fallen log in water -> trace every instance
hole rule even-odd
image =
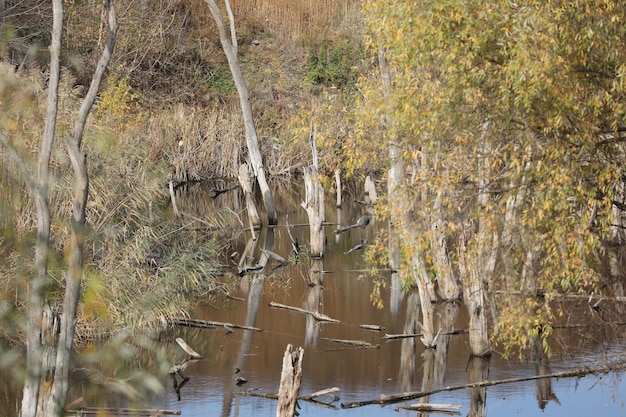
[[[300,397],[300,399],[307,401],[312,400],[318,397],[325,395],[331,395],[332,398],[333,396],[333,401],[338,401],[339,397],[333,394],[341,390],[337,387],[331,387],[333,388],[329,388],[322,390],[318,391],[309,395]]]
[[[221,322],[201,320],[196,319],[180,318],[173,318],[169,320],[169,324],[180,326],[203,328],[213,329],[220,328],[224,328],[229,331],[232,329],[250,330],[260,332],[264,330],[254,327]]]
[[[382,337],[383,339],[388,341],[390,340],[394,340],[406,338],[412,338],[421,337],[424,335],[421,333],[417,333],[413,334],[386,334]],[[441,332],[440,335],[453,335],[464,334],[468,332],[468,330],[458,329],[460,330],[456,330],[448,332]]]
[[[187,344],[182,338],[179,337],[175,339],[176,341],[179,345],[191,358],[192,359],[203,359],[203,356],[198,353]]]
[[[381,405],[390,404],[411,400],[439,393],[472,388],[479,388],[492,386],[496,385],[551,378],[580,377],[591,374],[606,373],[626,369],[626,361],[617,363],[601,367],[588,367],[542,375],[496,380],[478,382],[445,387],[426,391],[407,392],[390,395],[383,395],[379,398],[375,399],[345,403],[340,404],[342,408],[355,408],[363,406],[377,404]]]
[[[384,331],[385,329],[386,328],[378,325],[360,324],[358,327],[363,329],[375,331]]]
[[[315,319],[319,321],[337,323],[341,323],[341,321],[334,319],[319,312],[315,311],[311,311],[296,307],[285,305],[278,303],[274,302],[270,302],[268,305],[273,308],[283,309],[293,311],[310,315]]]
[[[461,414],[458,410],[462,409],[460,405],[444,404],[420,403],[397,407],[394,411],[398,411],[401,409],[412,411],[418,411],[432,413],[437,413],[451,415],[459,415]]]
[[[321,338],[321,340],[324,340],[333,342],[337,343],[350,345],[365,348],[380,348],[380,346],[378,345],[374,345],[368,342],[357,340],[347,340],[341,339],[325,338]]]
[[[332,387],[312,393],[313,394],[298,397],[298,400],[306,401],[311,403],[325,408],[329,408],[334,410],[338,410],[339,408],[331,404],[333,402],[338,401],[339,397],[333,393],[340,391],[339,387]],[[239,392],[235,393],[238,395],[258,397],[261,398],[278,400],[278,394],[267,393],[263,393],[255,392],[249,390],[247,391]],[[328,395],[332,397],[331,403],[327,403],[318,400],[317,398],[324,395]]]

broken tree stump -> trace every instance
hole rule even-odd
[[[295,350],[289,343],[284,354],[282,367],[280,384],[278,396],[278,404],[276,417],[293,417],[296,412],[296,405],[299,393],[302,375],[302,364],[304,351],[301,347]]]

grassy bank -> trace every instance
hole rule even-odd
[[[229,237],[205,225],[185,223],[170,216],[167,184],[235,177],[239,164],[248,158],[237,96],[208,10],[201,0],[151,3],[118,2],[121,30],[113,61],[88,126],[84,144],[90,175],[90,198],[87,210],[88,240],[86,244],[84,302],[79,319],[80,336],[88,337],[122,328],[139,328],[153,325],[188,311],[194,296],[229,284],[220,278],[224,243]],[[357,3],[344,1],[293,2],[259,0],[250,2],[233,2],[238,33],[240,61],[250,92],[263,156],[270,178],[296,176],[309,161],[308,132],[312,116],[317,120],[319,141],[330,145],[320,151],[333,171],[335,150],[347,135],[346,117],[362,57]],[[46,90],[46,50],[52,16],[45,6],[34,8],[27,0],[12,10],[2,40],[1,127],[28,167],[33,166],[43,128]],[[59,132],[52,164],[54,179],[50,194],[53,223],[50,273],[57,285],[50,290],[60,292],[65,262],[65,243],[68,237],[72,186],[71,170],[61,137],[70,130],[100,49],[100,10],[81,3],[66,3],[62,84],[60,90]],[[1,190],[5,197],[0,204],[1,295],[11,309],[22,309],[30,270],[35,226],[34,208],[18,166],[9,157],[6,149],[0,148]],[[216,213],[209,223],[226,227],[238,221],[227,213]]]

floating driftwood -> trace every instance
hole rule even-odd
[[[270,258],[274,259],[280,263],[283,264],[288,264],[289,262],[283,257],[279,255],[272,251],[265,249],[261,249],[262,252],[268,256],[268,258]]]
[[[413,333],[411,334],[385,334],[382,338],[386,340],[394,340],[398,339],[422,337],[424,335],[421,333]],[[469,331],[462,329],[458,329],[460,330],[456,330],[448,332],[441,332],[438,334],[443,335],[455,335],[467,333]]]
[[[364,228],[368,225],[370,224],[370,217],[369,215],[365,215],[361,217],[360,217],[355,224],[343,227],[339,226],[337,228],[334,232],[336,233],[334,234],[340,234],[352,229],[357,228]]]
[[[331,387],[333,388],[329,388],[322,390],[318,391],[309,395],[300,397],[300,399],[307,401],[312,400],[318,397],[325,395],[330,395],[333,399],[333,401],[338,401],[339,397],[333,394],[341,390],[337,387]]]
[[[296,307],[285,305],[278,303],[274,302],[270,302],[268,305],[273,308],[283,309],[288,310],[295,311],[301,313],[307,314],[311,316],[316,320],[325,322],[340,323],[342,322],[332,318],[317,311],[315,312]]]
[[[588,367],[548,374],[498,380],[492,380],[445,387],[426,391],[407,392],[390,395],[382,395],[377,399],[345,403],[340,404],[342,408],[355,408],[363,406],[377,404],[381,405],[390,404],[411,400],[439,393],[472,388],[480,388],[503,384],[513,383],[550,378],[581,377],[590,374],[606,373],[626,369],[626,362],[619,363],[595,368]]]
[[[187,344],[182,338],[179,337],[175,339],[176,341],[179,345],[191,358],[192,359],[201,359],[204,357],[198,353]]]
[[[459,415],[461,414],[458,410],[462,409],[460,405],[444,404],[420,403],[397,407],[394,411],[398,411],[401,409],[412,411],[418,411],[432,413],[436,413],[450,415]]]
[[[181,410],[141,409],[119,408],[108,408],[86,407],[82,407],[79,409],[66,410],[67,413],[77,415],[75,416],[88,415],[117,415],[121,416],[125,415],[140,416],[145,416],[156,417],[166,415],[181,415]]]
[[[380,348],[380,346],[378,345],[374,345],[368,342],[357,340],[334,339],[332,339],[334,338],[321,338],[321,340],[324,340],[337,343],[366,348]]]
[[[174,318],[170,320],[170,324],[180,326],[214,329],[219,328],[224,328],[229,331],[232,331],[232,329],[251,330],[259,332],[263,331],[262,329],[254,327],[214,321],[208,321],[195,319],[181,318]]]
[[[341,390],[337,387],[333,387],[322,390],[316,392],[311,394],[299,397],[298,400],[303,400],[322,407],[329,408],[335,410],[339,408],[328,403],[323,402],[316,399],[322,396],[327,395],[331,396],[332,400],[331,403],[339,400],[338,396],[333,394]],[[236,393],[237,395],[250,396],[268,399],[278,400],[278,394],[270,393],[266,393],[256,392],[249,390],[248,391],[238,392]]]
[[[357,327],[359,327],[363,329],[375,331],[384,331],[385,329],[384,327],[377,325],[362,324]]]

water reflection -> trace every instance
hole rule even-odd
[[[190,379],[177,394],[169,377],[162,379],[169,389],[164,395],[150,399],[148,407],[181,410],[184,417],[275,415],[276,401],[239,395],[240,390],[258,393],[277,393],[282,359],[286,344],[305,347],[302,395],[337,385],[341,402],[360,401],[400,392],[421,391],[480,381],[549,374],[580,365],[583,357],[592,363],[623,353],[626,336],[625,326],[607,326],[602,324],[619,318],[617,307],[603,300],[601,312],[591,309],[585,301],[568,304],[553,338],[554,356],[548,361],[538,343],[529,362],[503,360],[496,354],[489,360],[469,357],[466,339],[467,311],[458,303],[440,303],[435,306],[434,327],[439,332],[434,348],[425,349],[418,336],[385,342],[383,334],[419,334],[420,310],[419,295],[415,291],[399,292],[401,278],[390,273],[386,278],[388,285],[381,293],[386,305],[381,311],[371,304],[372,279],[366,271],[361,252],[345,253],[363,239],[375,240],[375,226],[353,229],[337,237],[332,226],[327,227],[327,252],[323,259],[302,258],[276,271],[271,252],[286,258],[292,256],[291,240],[284,218],[278,227],[263,230],[252,240],[250,230],[232,232],[241,239],[224,254],[225,260],[234,250],[241,254],[232,271],[235,276],[243,270],[238,289],[219,303],[200,303],[192,318],[257,327],[264,331],[214,329],[174,328],[162,336],[163,343],[172,343],[176,337],[181,337],[206,358],[188,365],[185,373]],[[623,415],[620,399],[626,398],[626,382],[606,377],[610,384],[598,384],[599,378],[590,376],[580,379],[549,379],[439,393],[421,398],[418,402],[445,403],[462,405],[462,414],[472,416],[531,415]],[[393,407],[368,406],[353,410],[334,410],[301,401],[300,414],[304,416],[370,415],[375,416],[415,416],[416,412],[402,411],[396,413]],[[282,213],[288,213],[293,239],[304,245],[308,240],[306,213],[299,205],[299,196],[285,192],[276,199]],[[195,196],[192,203],[181,198],[180,206],[198,216],[229,206],[237,198],[226,192],[213,200]],[[343,322],[321,324],[308,315],[267,307],[272,301],[326,314]],[[330,224],[353,224],[362,214],[363,207],[345,205],[340,212],[326,210],[342,218],[327,218]],[[362,340],[380,346],[379,349],[339,348],[326,339]],[[1,415],[14,416],[15,392],[2,389]],[[381,332],[360,328],[361,324],[373,324],[385,329]],[[238,386],[237,377],[245,378],[248,383]],[[595,324],[581,329],[573,324]]]

